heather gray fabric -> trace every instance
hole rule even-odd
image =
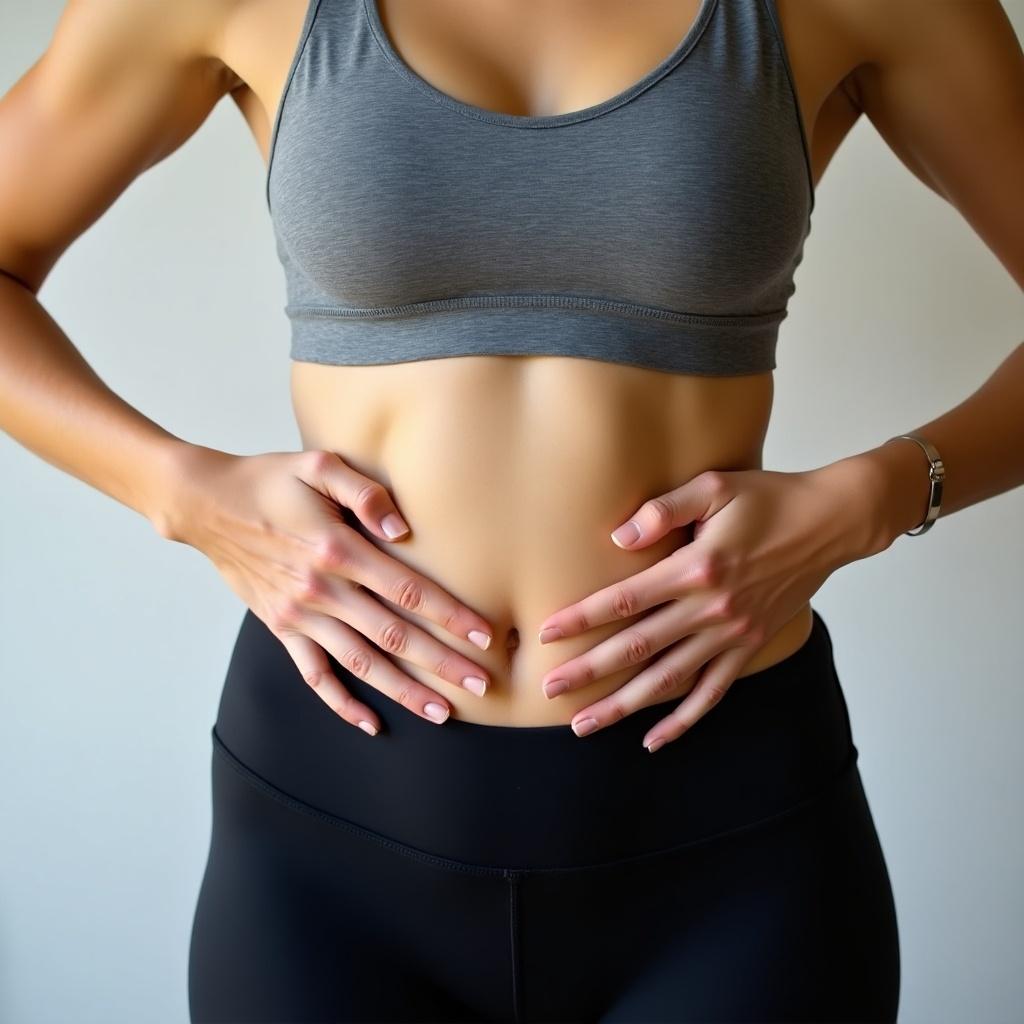
[[[776,341],[810,229],[814,198],[808,150],[773,0],[701,0],[696,19],[669,57],[626,90],[595,106],[564,114],[527,117],[489,111],[447,96],[413,72],[390,43],[374,0],[310,0],[272,131],[266,195],[286,282],[292,360],[360,366],[469,355],[546,355],[588,358],[678,373],[732,375],[774,370]]]

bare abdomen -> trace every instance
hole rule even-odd
[[[524,726],[566,724],[576,712],[622,685],[651,662],[641,662],[549,701],[539,686],[544,673],[611,636],[651,611],[594,628],[582,635],[541,646],[536,639],[540,623],[557,609],[652,565],[690,540],[690,527],[675,531],[642,551],[623,551],[608,535],[645,501],[709,469],[757,468],[772,402],[772,374],[725,378],[677,375],[594,360],[547,357],[461,357],[420,362],[349,367],[294,362],[291,389],[305,448],[326,448],[388,488],[411,527],[409,539],[389,544],[360,529],[373,544],[432,579],[490,621],[496,634],[486,653],[377,596],[395,613],[415,623],[488,670],[492,684],[482,700],[406,660],[394,659],[403,671],[442,692],[457,718],[484,723]],[[810,626],[809,608],[768,642],[746,666],[744,675],[777,661],[800,645]]]

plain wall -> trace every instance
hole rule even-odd
[[[245,607],[202,554],[158,537],[148,521],[0,435],[0,822],[0,1019],[21,1024],[168,1024],[187,1020],[186,975],[189,931],[210,837],[209,734],[228,657]],[[902,953],[901,1021],[912,1024],[1016,1022],[1024,999],[1024,813],[1022,807],[1024,488],[941,518],[926,536],[899,538],[886,553],[840,568],[812,599],[831,629],[866,786],[896,894]],[[66,252],[39,297],[104,380],[127,401],[183,439],[240,453],[301,448],[290,406],[283,280],[262,195],[264,165],[234,104],[225,99],[186,146],[143,176]],[[979,386],[1024,335],[1024,300],[1014,281],[956,210],[921,185],[862,120],[821,181],[812,229],[779,346],[774,417],[766,445],[765,469],[808,469],[871,447],[950,408]],[[0,86],[6,91],[43,51],[62,4],[0,0]],[[1021,37],[1024,0],[1004,4]]]

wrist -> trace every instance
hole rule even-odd
[[[206,477],[206,471],[216,464],[236,459],[235,455],[175,438],[164,449],[160,464],[159,483],[154,494],[154,499],[146,514],[157,533],[163,538],[181,543],[189,543],[190,525],[197,517],[204,491],[202,482]]]
[[[928,473],[928,460],[915,442],[896,438],[831,465],[846,476],[851,511],[860,523],[860,529],[851,530],[856,558],[862,558],[885,551],[898,537],[921,524],[927,512],[931,483]]]

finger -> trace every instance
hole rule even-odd
[[[401,610],[419,615],[437,624],[453,635],[468,640],[485,651],[491,643],[491,630],[487,621],[457,600],[433,581],[376,547],[356,530],[347,526],[341,526],[322,543],[314,561],[315,569],[358,583]]]
[[[352,696],[334,674],[323,649],[307,637],[300,634],[285,630],[274,634],[285,647],[303,678],[320,698],[341,718],[373,736],[379,732],[380,726],[379,720],[372,710]]]
[[[489,674],[470,660],[443,644],[428,632],[391,612],[366,590],[358,587],[347,587],[347,592],[333,602],[334,608],[328,607],[322,609],[340,618],[388,654],[411,662],[449,682],[483,696],[489,683]]]
[[[436,692],[403,672],[389,660],[383,652],[374,648],[367,638],[334,617],[317,612],[303,615],[300,626],[303,632],[322,646],[342,667],[422,718],[440,724],[447,720],[451,710],[447,702]]]
[[[729,641],[719,630],[706,630],[686,638],[672,647],[656,661],[622,686],[592,705],[577,712],[570,723],[577,735],[584,735],[619,721],[643,707],[663,702],[675,696],[685,694],[695,683],[698,670],[725,647]],[[582,734],[576,726],[591,718],[597,723]]]
[[[711,579],[709,571],[701,562],[701,552],[694,553],[691,545],[674,552],[655,564],[625,579],[613,583],[557,611],[539,625],[538,640],[542,644],[582,633],[599,625],[624,619],[671,600],[683,597],[688,587],[706,586]],[[561,635],[547,634],[548,629],[558,629]]]
[[[378,481],[355,470],[335,453],[327,450],[311,450],[304,454],[307,463],[300,478],[339,504],[352,510],[361,523],[382,539],[392,540],[409,533],[409,527],[400,513],[389,491]]]
[[[641,742],[652,753],[665,743],[676,739],[720,702],[751,657],[751,650],[746,646],[729,648],[708,661],[697,682],[684,699],[670,714],[656,724]]]
[[[611,532],[611,539],[617,546],[630,550],[644,547],[663,537],[672,529],[684,526],[691,522],[708,518],[726,504],[730,497],[724,474],[710,470],[701,473],[681,486],[644,502],[630,519]]]
[[[549,697],[572,691],[624,668],[639,665],[660,651],[691,633],[694,625],[694,616],[684,601],[674,601],[666,607],[654,612],[603,641],[579,656],[551,669],[541,677],[541,687]],[[555,686],[560,680],[566,684],[564,688]]]

